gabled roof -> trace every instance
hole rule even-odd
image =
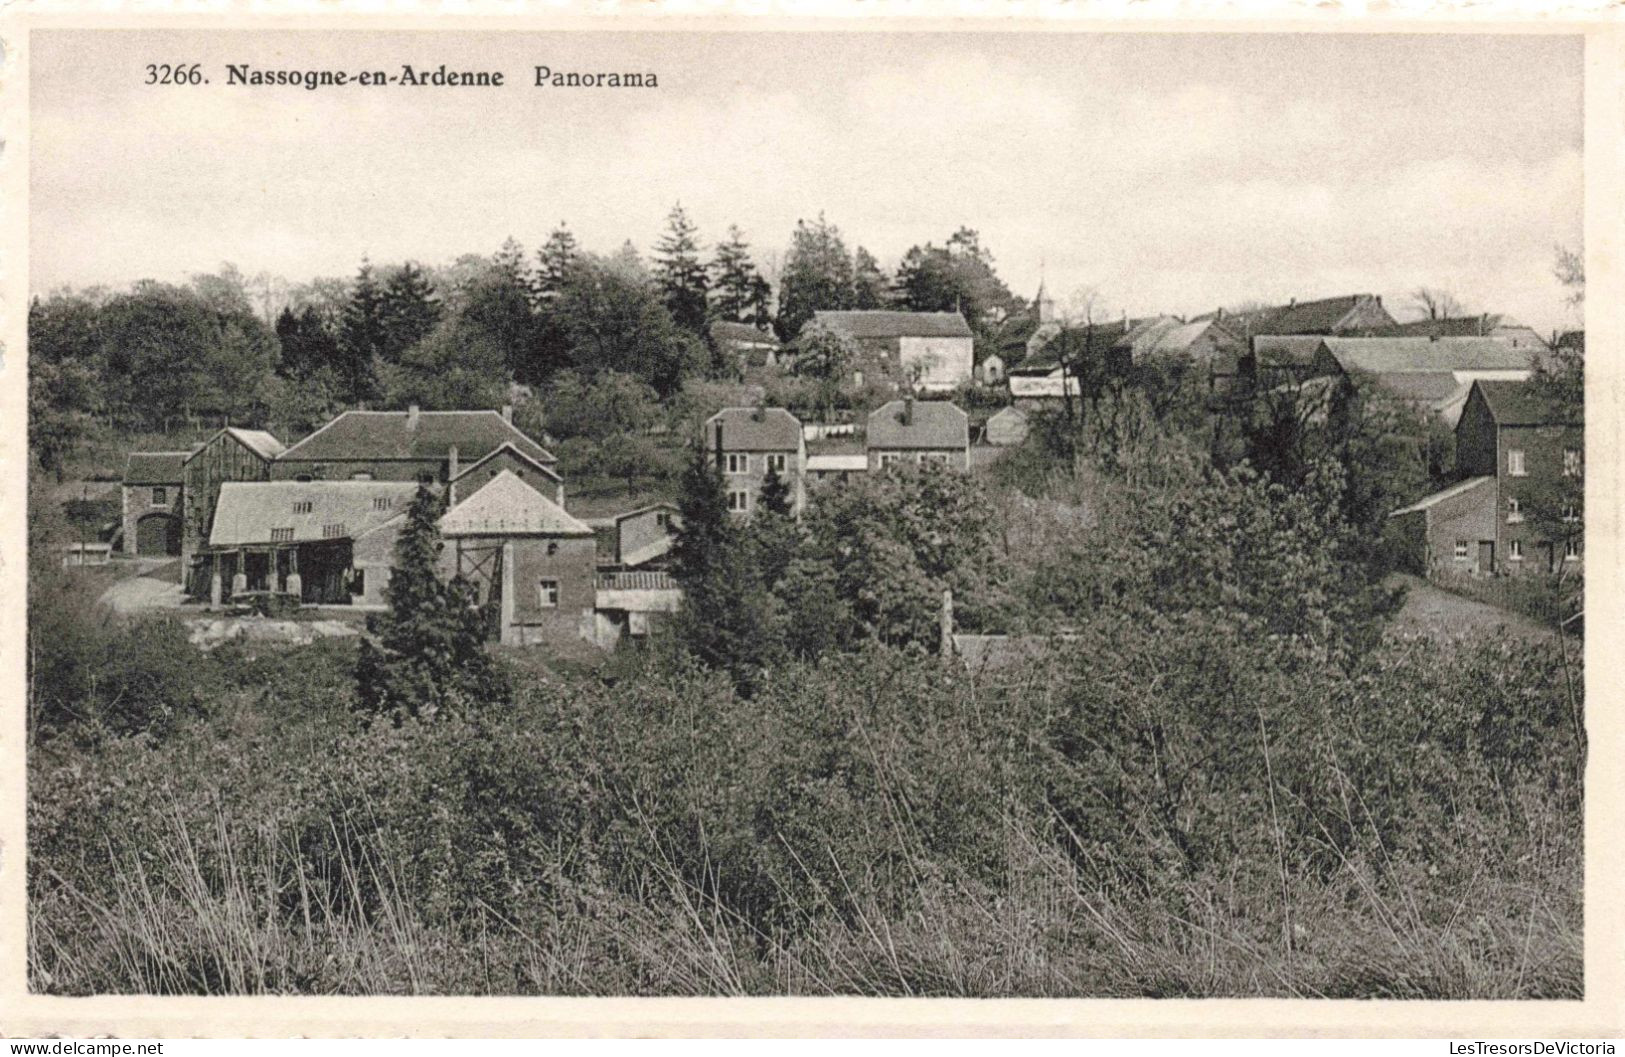
[[[760,329],[750,324],[723,320],[717,320],[710,325],[709,332],[716,341],[729,341],[742,343],[767,344],[777,347],[779,343],[775,335],[768,331]]]
[[[262,459],[270,461],[279,457],[285,452],[286,446],[270,432],[262,430],[252,430],[235,427],[226,427],[216,433],[206,442],[192,449],[186,456],[187,461],[210,445],[216,439],[222,435],[229,435]]]
[[[1321,339],[1318,335],[1302,336],[1265,335],[1254,337],[1251,342],[1254,357],[1259,366],[1307,366],[1311,364],[1321,345]]]
[[[1394,511],[1388,516],[1393,517],[1425,510],[1444,500],[1469,492],[1483,485],[1493,483],[1494,477],[1480,476],[1466,479],[1440,491],[1434,493],[1406,507]]]
[[[610,520],[615,524],[650,513],[660,511],[671,513],[681,513],[678,504],[668,501],[659,501],[613,516]]]
[[[1357,338],[1327,337],[1322,339],[1323,346],[1345,371],[1363,371],[1375,374],[1414,372],[1507,370],[1531,370],[1531,350],[1492,338]]]
[[[281,454],[282,460],[307,462],[385,460],[445,460],[453,444],[458,448],[460,460],[477,461],[507,442],[534,461],[551,464],[558,460],[495,410],[417,411],[415,425],[411,411],[372,411],[348,410]]]
[[[1504,426],[1580,425],[1578,416],[1547,396],[1537,385],[1528,381],[1477,380],[1473,384],[1480,392],[1496,424]]]
[[[704,429],[704,444],[707,450],[716,450],[716,429],[719,422],[722,427],[722,447],[724,451],[799,451],[803,436],[801,422],[784,408],[752,408],[734,407],[723,409],[707,419]]]
[[[223,481],[208,542],[212,548],[284,542],[311,542],[339,538],[356,539],[403,515],[419,487],[412,482],[348,481],[308,481],[245,482]],[[272,533],[282,528],[292,533],[278,540]],[[300,504],[309,503],[309,512],[301,512]]]
[[[1425,337],[1495,337],[1516,342],[1521,345],[1545,345],[1534,330],[1511,318],[1500,314],[1482,314],[1484,315],[1425,319],[1396,324],[1373,331],[1373,336],[1390,337],[1408,336]]]
[[[913,400],[911,412],[908,407],[909,401],[894,399],[871,412],[867,421],[867,446],[871,449],[951,449],[968,447],[969,442],[968,415],[948,401]],[[905,424],[905,415],[910,417]]]
[[[960,312],[916,312],[885,310],[863,310],[859,311],[815,311],[812,322],[846,334],[855,339],[879,339],[909,337],[972,337],[973,333]]]
[[[1410,402],[1443,405],[1459,397],[1464,397],[1469,387],[1458,379],[1453,371],[1428,371],[1424,372],[1398,372],[1373,375],[1378,386],[1396,397]]]
[[[548,466],[538,461],[511,442],[506,441],[475,462],[461,466],[452,481],[458,481],[500,454],[507,452],[556,482],[562,482],[562,477]],[[461,459],[461,449],[459,449],[459,459]]]
[[[1372,294],[1352,294],[1303,302],[1293,302],[1283,306],[1273,306],[1239,312],[1210,313],[1195,317],[1194,321],[1218,319],[1235,335],[1295,335],[1334,332],[1349,314],[1366,303],[1377,300]]]
[[[128,455],[123,481],[127,485],[149,485],[182,484],[184,477],[183,467],[189,452],[133,452]]]
[[[563,508],[505,468],[472,494],[444,514],[439,524],[444,536],[512,536],[516,535],[591,536],[595,533],[589,526],[565,512]]]

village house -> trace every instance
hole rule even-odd
[[[762,486],[771,471],[788,485],[793,509],[798,516],[805,507],[806,442],[800,421],[784,408],[735,408],[722,409],[705,421],[703,442],[707,452],[722,472],[728,510],[737,517],[749,516],[758,503]]]
[[[718,320],[710,324],[708,331],[722,363],[729,365],[740,373],[754,368],[773,367],[779,365],[781,344],[772,332],[747,323]]]
[[[960,312],[917,312],[882,310],[856,311],[817,311],[807,325],[822,327],[842,335],[854,343],[860,352],[857,370],[872,381],[883,377],[910,389],[945,392],[973,380],[974,335]]]
[[[206,547],[201,556],[211,606],[238,600],[246,593],[283,593],[305,604],[383,606],[398,535],[417,485],[409,482],[324,481],[225,481],[221,482]]]
[[[1546,348],[1542,345],[1538,350],[1499,339],[1479,337],[1453,338],[1360,338],[1322,337],[1310,365],[1310,377],[1336,376],[1351,379],[1367,377],[1380,389],[1424,414],[1437,414],[1454,427],[1474,380],[1520,381],[1530,378],[1534,364],[1532,357]]]
[[[172,556],[181,554],[184,468],[188,452],[137,452],[129,454],[122,481],[121,516],[123,553],[134,556]]]
[[[1533,329],[1508,316],[1488,313],[1474,316],[1431,318],[1396,324],[1391,327],[1377,329],[1371,336],[1378,337],[1421,337],[1444,338],[1487,337],[1508,342],[1516,347],[1532,350],[1545,348],[1546,344]]]
[[[1000,369],[1005,372],[1025,362],[1037,362],[1042,349],[1061,329],[1062,324],[1057,316],[1054,303],[1041,281],[1030,311],[1010,320],[1005,324],[996,354],[1000,362]],[[997,384],[995,379],[985,378],[983,384]]]
[[[967,414],[951,402],[920,400],[910,397],[889,402],[872,412],[868,417],[866,439],[869,471],[874,472],[900,465],[936,462],[957,470],[969,471],[969,427]]]
[[[511,471],[505,469],[447,510],[439,524],[446,546],[441,556],[443,576],[461,576],[476,586],[481,604],[490,606],[494,622],[493,637],[505,645],[531,645],[547,640],[578,638],[596,641],[596,545],[592,528],[572,516],[547,495]]]
[[[1187,323],[1166,317],[1135,333],[1127,335],[1113,347],[1110,368],[1119,373],[1125,372],[1130,366],[1160,359],[1186,359],[1207,373],[1210,390],[1227,391],[1236,383],[1248,346],[1227,325],[1215,319],[1199,320]]]
[[[682,590],[669,572],[657,569],[633,569],[629,570],[599,570],[596,579],[595,614],[593,641],[602,648],[610,649],[625,637],[637,641],[645,638],[681,607]]]
[[[283,444],[269,432],[228,427],[219,431],[187,456],[183,466],[181,555],[185,590],[194,597],[206,597],[210,589],[210,566],[200,559],[204,548],[208,546],[217,502],[223,485],[228,482],[262,482],[270,480],[271,464],[285,449]]]
[[[974,370],[974,377],[978,384],[987,387],[997,386],[1003,383],[1007,372],[1007,364],[1005,359],[999,352],[994,352],[982,359],[976,366]]]
[[[1380,296],[1368,294],[1352,294],[1303,302],[1293,299],[1283,306],[1269,306],[1229,312],[1222,309],[1192,318],[1194,322],[1213,320],[1225,325],[1227,331],[1246,342],[1260,335],[1286,336],[1319,335],[1366,336],[1396,326],[1397,322],[1384,308]]]
[[[1457,465],[1466,479],[1391,514],[1408,563],[1427,574],[1518,574],[1555,572],[1565,563],[1582,561],[1581,496],[1583,489],[1583,426],[1526,381],[1473,381],[1456,429]]]

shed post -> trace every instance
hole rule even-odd
[[[953,633],[954,619],[953,593],[951,588],[944,588],[942,595],[942,602],[940,616],[940,630],[939,653],[943,665],[947,666],[951,661],[954,651]]]

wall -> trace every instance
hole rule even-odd
[[[1019,444],[1027,437],[1030,428],[1028,420],[1024,413],[1014,408],[1007,408],[990,417],[987,422],[985,436],[988,444],[1006,446]]]
[[[899,358],[905,379],[910,376],[912,366],[920,364],[923,368],[919,384],[921,388],[929,390],[949,390],[971,380],[973,375],[973,338],[968,337],[905,337],[900,339]]]
[[[616,562],[629,565],[641,564],[664,555],[669,548],[671,539],[679,522],[679,514],[662,507],[617,521]],[[660,524],[658,519],[662,514],[670,520],[670,529]]]
[[[474,471],[462,473],[456,484],[456,501],[466,500],[503,470],[509,470],[530,486],[562,507],[564,503],[562,483],[537,470],[532,463],[516,455],[510,450],[503,450],[483,463]]]
[[[204,566],[193,567],[193,560],[206,546],[221,485],[224,481],[262,481],[270,479],[267,461],[246,447],[230,434],[222,432],[191,456],[184,465],[182,549],[183,569],[189,594],[206,598],[209,592],[208,571]]]
[[[1583,451],[1583,434],[1579,428],[1562,426],[1503,427],[1500,431],[1497,459],[1499,492],[1496,515],[1498,530],[1497,562],[1509,574],[1553,572],[1562,558],[1562,544],[1552,539],[1560,532],[1555,522],[1561,515],[1560,507],[1565,490],[1573,492],[1577,501],[1584,479],[1563,477],[1563,451],[1567,448]],[[1525,476],[1513,477],[1508,471],[1512,450],[1523,451]],[[1523,521],[1508,522],[1508,500],[1517,498],[1522,506]],[[1512,561],[1510,542],[1520,541],[1523,551],[1523,561]],[[1552,543],[1551,561],[1541,548],[1545,543]]]
[[[592,537],[561,538],[517,537],[512,540],[513,565],[511,582],[514,586],[513,621],[523,629],[519,635],[524,642],[567,640],[579,636],[584,615],[591,628],[591,617],[596,605],[596,545]],[[545,578],[560,581],[557,607],[544,608],[539,601],[538,582]],[[549,544],[557,546],[554,554],[548,554]]]
[[[1497,466],[1497,436],[1495,423],[1480,392],[1475,389],[1469,395],[1456,426],[1456,456],[1458,472],[1465,476],[1493,476],[1499,473]]]
[[[406,521],[403,517],[391,521],[354,541],[352,552],[352,567],[364,573],[363,581],[364,595],[352,597],[352,605],[387,606],[386,593],[392,570],[396,540]]]
[[[174,518],[180,518],[184,511],[183,487],[179,484],[173,483],[160,486],[148,485],[122,485],[122,500],[123,554],[137,555],[138,524],[143,517],[156,512]],[[161,505],[152,502],[153,487],[162,487],[166,494],[166,502]]]
[[[1490,571],[1479,567],[1479,541],[1495,539],[1496,488],[1493,481],[1487,480],[1477,487],[1439,502],[1422,512],[1426,527],[1424,558],[1428,572],[1452,572],[1474,574]],[[1459,561],[1453,557],[1456,540],[1465,540],[1468,545],[1467,558]],[[1496,559],[1500,561],[1503,555],[1498,545]]]
[[[427,458],[423,459],[380,459],[301,461],[278,460],[271,464],[269,479],[281,481],[298,480],[302,475],[317,480],[339,481],[353,479],[356,473],[368,473],[377,481],[418,481],[423,473],[432,474],[435,481],[444,482],[448,465],[444,459]]]
[[[741,490],[748,491],[751,496],[749,509],[745,511],[732,511],[736,517],[744,517],[755,511],[767,473],[766,456],[771,455],[785,455],[785,470],[780,476],[790,484],[793,510],[799,515],[805,507],[805,444],[804,439],[796,452],[726,449],[723,458],[723,484],[725,493]],[[728,473],[726,467],[726,457],[730,454],[748,457],[748,469],[742,473]],[[708,448],[711,457],[716,458],[715,448]]]
[[[968,448],[924,450],[914,449],[893,451],[886,449],[871,448],[868,452],[870,472],[879,472],[882,468],[882,456],[888,454],[898,454],[901,465],[917,465],[922,461],[922,457],[929,454],[942,454],[947,457],[948,465],[955,469],[962,470],[969,470],[969,459]]]

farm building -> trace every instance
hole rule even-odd
[[[602,648],[611,648],[623,638],[641,639],[646,637],[665,619],[678,610],[683,592],[669,572],[657,570],[599,571],[596,578],[595,612],[593,641]]]
[[[182,539],[182,495],[187,452],[138,452],[129,454],[122,482],[121,506],[123,551],[128,555],[180,555]]]
[[[869,310],[865,311],[817,311],[808,325],[827,328],[852,340],[862,352],[862,361],[880,376],[888,376],[900,384],[929,391],[949,391],[973,379],[973,333],[960,312],[920,312]]]
[[[710,324],[709,333],[723,363],[742,369],[777,366],[780,356],[780,343],[773,333],[747,323],[719,320]]]
[[[461,475],[463,468],[476,466],[493,457],[499,460],[499,467],[521,477],[539,467],[552,468],[557,458],[513,425],[510,412],[490,410],[423,411],[415,406],[405,411],[346,411],[277,456],[271,476],[277,480],[390,480],[444,484]]]
[[[465,577],[478,588],[481,603],[491,605],[496,616],[495,636],[504,645],[530,645],[546,640],[595,637],[596,582],[596,545],[593,530],[517,475],[504,470],[445,512],[439,526],[447,547],[442,553],[443,575]]]
[[[648,566],[654,563],[661,563],[670,552],[677,530],[683,522],[677,504],[660,501],[613,517],[614,549],[614,563],[626,567]]]
[[[1311,363],[1311,374],[1319,376],[1368,377],[1380,388],[1421,411],[1436,413],[1454,426],[1475,380],[1521,381],[1531,377],[1535,350],[1495,338],[1357,338],[1323,337]]]
[[[418,486],[410,482],[317,481],[266,482],[230,481],[222,482],[203,559],[211,604],[217,605],[251,592],[288,594],[307,604],[378,606],[384,604],[397,535]]]
[[[182,504],[183,516],[181,551],[186,590],[196,598],[209,595],[211,570],[201,557],[210,540],[217,502],[224,484],[231,482],[264,482],[270,479],[272,462],[285,450],[281,442],[269,432],[228,427],[221,430],[187,456],[183,468]]]
[[[1021,444],[1029,434],[1030,426],[1028,413],[1019,408],[1013,406],[1002,409],[988,418],[984,434],[987,443],[996,446],[1011,446]]]
[[[1475,316],[1434,318],[1401,323],[1374,331],[1372,337],[1488,337],[1508,342],[1516,347],[1532,350],[1545,348],[1546,344],[1533,329],[1508,316],[1496,314],[1483,314]]]

